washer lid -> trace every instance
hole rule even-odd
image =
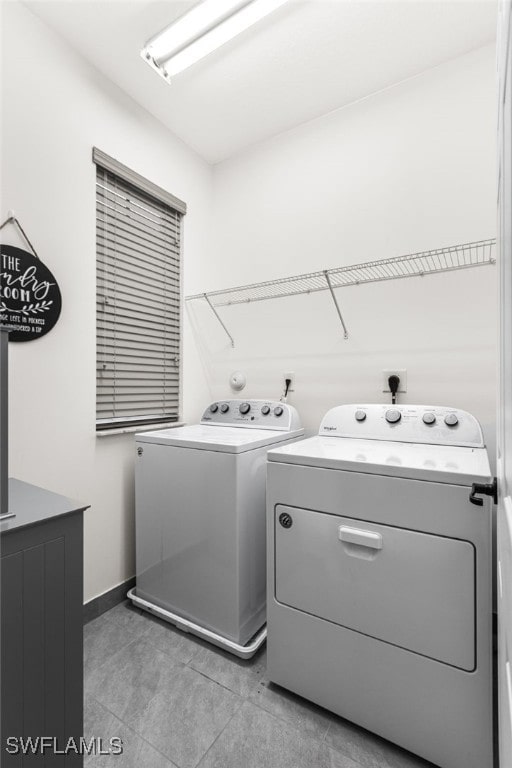
[[[301,436],[305,430],[300,429],[287,432],[264,429],[249,429],[241,427],[216,426],[201,424],[180,427],[153,431],[136,434],[136,442],[146,443],[231,453],[240,453]]]
[[[319,436],[311,438],[272,450],[268,454],[269,461],[399,477],[463,485],[470,485],[474,482],[490,482],[492,477],[486,449],[374,440]]]

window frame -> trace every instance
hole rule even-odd
[[[176,216],[179,224],[178,267],[179,291],[177,297],[179,308],[177,315],[177,333],[178,337],[177,372],[177,410],[175,416],[152,416],[148,414],[115,419],[100,418],[98,411],[99,402],[98,393],[98,348],[99,342],[98,309],[96,309],[95,342],[95,361],[96,365],[95,378],[95,422],[97,435],[116,434],[123,432],[133,432],[160,426],[179,426],[182,411],[183,375],[182,355],[183,349],[183,248],[184,220],[188,206],[181,200],[95,147],[93,147],[92,158],[95,168],[95,270],[97,271],[100,260],[98,244],[98,215],[96,210],[98,205],[98,169],[118,178],[120,182],[132,186],[139,194],[153,199],[171,209]],[[99,295],[99,282],[96,274],[95,296],[97,302]]]

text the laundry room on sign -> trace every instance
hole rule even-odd
[[[10,341],[29,341],[43,336],[53,328],[59,317],[61,309],[61,295],[57,282],[48,268],[37,258],[29,252],[13,246],[0,245],[0,324],[8,325],[14,328],[10,335]]]

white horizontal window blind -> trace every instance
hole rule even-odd
[[[179,420],[180,350],[180,251],[182,216],[186,209],[183,203],[180,210],[164,201],[166,194],[163,190],[160,200],[135,183],[135,174],[121,176],[99,163],[97,155],[93,155],[97,170],[96,199],[97,289],[97,430]]]

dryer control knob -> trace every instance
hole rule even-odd
[[[365,421],[366,417],[366,415],[365,411],[361,410],[356,410],[355,415],[355,417],[356,421],[361,422]]]
[[[284,410],[281,406],[278,406],[274,408],[274,415],[277,417],[281,416],[283,414]]]
[[[393,424],[398,423],[401,419],[401,413],[399,410],[395,409],[390,409],[386,411],[385,417],[387,422],[391,424]]]
[[[270,408],[268,405],[264,405],[261,409],[262,416],[263,415],[267,416],[270,412]]]
[[[435,414],[431,412],[428,412],[423,415],[422,419],[425,424],[430,425],[434,424],[436,422],[436,418]]]
[[[245,402],[241,404],[239,408],[241,414],[246,414],[250,411],[251,407],[249,403]]]
[[[228,412],[229,410],[229,404],[225,403],[223,403],[220,407],[221,412],[224,413]]]
[[[219,404],[215,403],[211,405],[209,409],[211,413],[216,413],[218,410],[218,405]]]
[[[453,427],[457,425],[459,420],[458,419],[457,415],[454,413],[450,413],[445,416],[445,417],[444,421],[447,426]]]

